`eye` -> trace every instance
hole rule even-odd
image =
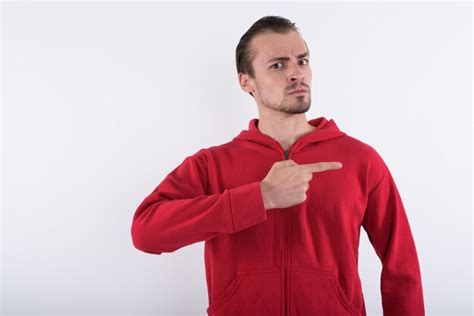
[[[271,64],[271,68],[278,69],[282,67],[283,67],[283,63],[281,62],[277,62],[279,63],[276,63],[272,65]],[[281,65],[281,67],[276,67],[274,66],[279,66],[277,65]]]
[[[309,64],[309,60],[307,59],[302,59],[299,61],[305,61],[301,64],[305,65]]]

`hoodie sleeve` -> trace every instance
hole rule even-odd
[[[382,178],[369,194],[365,213],[362,225],[367,233],[369,239],[382,263],[382,269],[380,281],[383,311],[384,316],[421,316],[425,315],[423,297],[421,274],[415,244],[401,198],[393,178],[385,164],[385,170]]]
[[[133,219],[131,230],[133,245],[138,249],[144,252],[158,254],[165,252],[172,252],[184,246],[198,242],[208,240],[221,233],[234,233],[245,229],[266,220],[267,216],[264,205],[259,180],[241,186],[225,189],[222,193],[207,194],[208,173],[205,149],[201,149],[193,155],[185,158],[182,163],[169,173],[162,181],[141,203],[136,210]]]

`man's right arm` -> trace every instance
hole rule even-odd
[[[262,196],[260,181],[256,181],[240,186],[224,190],[222,193],[208,194],[207,190],[208,174],[206,150],[202,149],[193,155],[186,157],[182,163],[169,173],[159,185],[140,204],[134,214],[131,230],[133,245],[138,249],[148,253],[159,254],[163,252],[172,252],[184,246],[198,242],[208,240],[222,233],[234,233],[257,224],[266,220],[267,216]]]

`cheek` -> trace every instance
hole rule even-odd
[[[276,94],[274,93],[281,89],[279,88],[282,86],[280,82],[281,81],[279,78],[273,77],[272,78],[268,78],[268,79],[264,81],[259,83],[259,87],[261,90],[263,92],[267,94]]]
[[[261,95],[267,98],[277,98],[286,97],[287,85],[288,87],[287,79],[284,73],[269,75],[264,81],[262,77],[258,82],[255,82],[255,86]]]
[[[312,72],[311,68],[308,68],[306,76],[309,82],[311,81],[312,77]]]

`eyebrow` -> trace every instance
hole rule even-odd
[[[277,58],[273,58],[267,61],[267,63],[270,63],[276,61],[287,61],[291,59],[288,57],[275,57]],[[297,56],[298,59],[305,58],[303,57],[309,56],[309,52],[305,52]]]

